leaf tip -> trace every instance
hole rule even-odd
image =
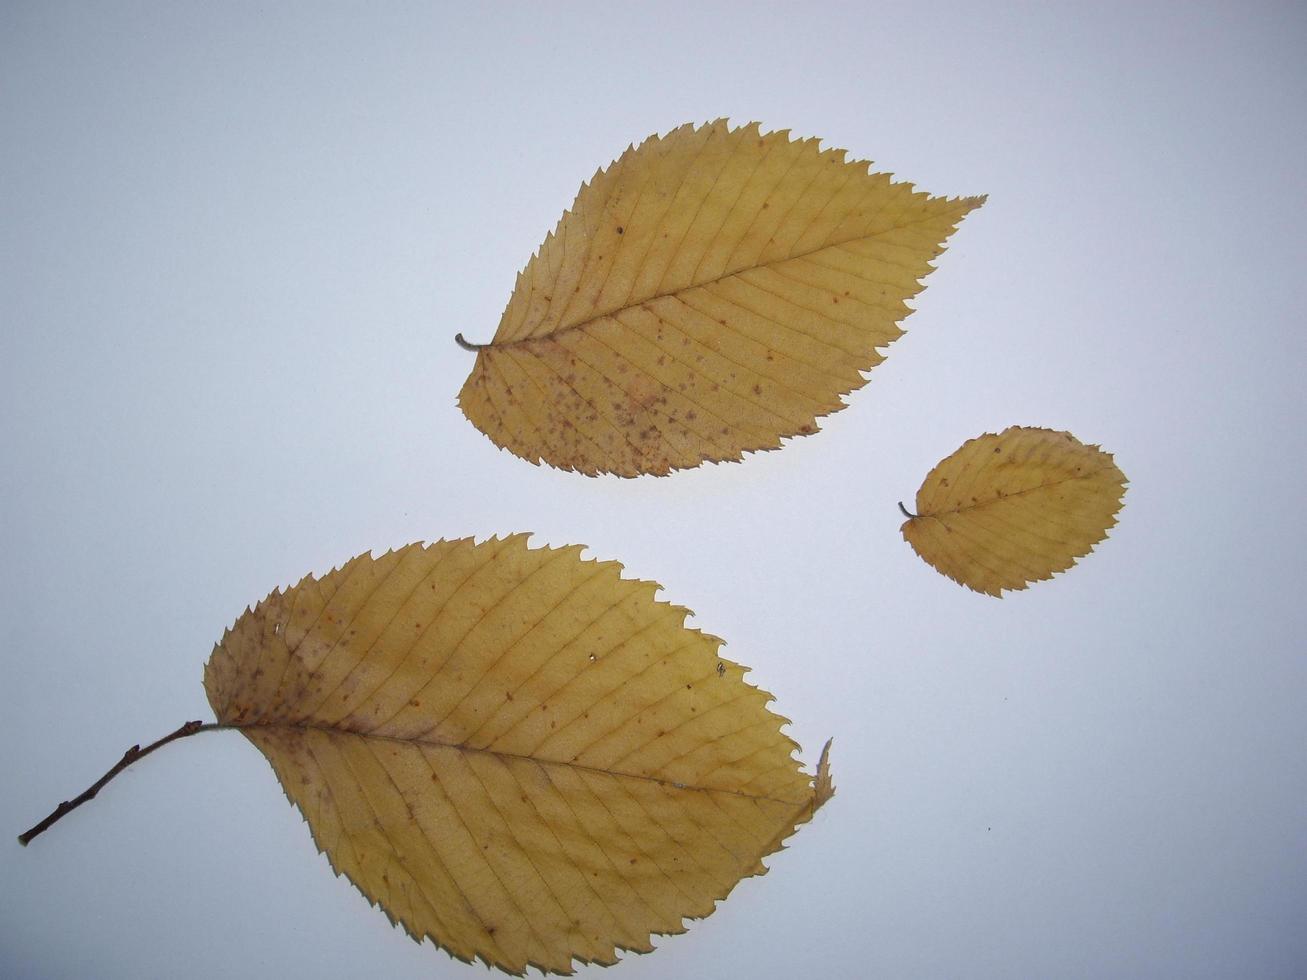
[[[817,810],[834,796],[836,791],[832,781],[829,759],[829,755],[833,742],[833,737],[827,740],[820,755],[814,783],[813,812]]]

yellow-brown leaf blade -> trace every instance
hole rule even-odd
[[[733,130],[720,121],[697,129],[688,125],[631,149],[588,184],[522,273],[492,342],[483,346],[459,400],[464,411],[496,444],[530,460],[585,473],[662,474],[709,460],[738,460],[745,451],[777,448],[785,438],[815,432],[818,418],[843,408],[842,396],[866,383],[863,374],[884,359],[879,350],[901,335],[898,324],[953,229],[983,198],[933,198],[811,140],[791,142],[785,132],[762,134],[756,124]]]
[[[1066,570],[1101,541],[1115,524],[1127,480],[1109,454],[1094,446],[1082,444],[1068,433],[1029,427],[1010,427],[999,435],[989,434],[970,440],[931,470],[916,497],[916,515],[901,525],[904,538],[925,561],[946,576],[978,592],[999,596],[1002,590],[1017,590]]]
[[[800,770],[765,693],[743,682],[744,669],[716,656],[719,640],[683,626],[686,610],[653,601],[657,585],[622,579],[617,563],[582,562],[577,548],[532,550],[516,535],[505,540],[442,542],[354,560],[319,580],[311,577],[244,614],[215,649],[205,673],[206,690],[220,721],[238,726],[265,755],[334,866],[416,938],[429,937],[461,959],[479,958],[516,974],[530,965],[565,974],[574,960],[611,964],[618,949],[649,950],[651,934],[683,931],[682,918],[704,915],[829,796],[829,771],[823,755],[817,786]]]

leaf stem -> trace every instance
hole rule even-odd
[[[461,332],[455,334],[455,342],[461,347],[466,350],[476,352],[485,349],[490,344],[477,344],[467,341],[463,336]]]
[[[915,519],[919,516],[910,512],[905,508],[903,503],[900,500],[897,505],[904,516],[910,519]]]
[[[95,797],[102,788],[118,774],[135,762],[169,742],[207,730],[215,730],[231,727],[217,723],[206,723],[197,720],[186,722],[176,730],[144,748],[134,744],[108,772],[89,788],[71,801],[64,801],[42,821],[18,836],[18,841],[25,846],[64,816]]]

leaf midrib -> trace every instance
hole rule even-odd
[[[571,326],[559,327],[544,334],[531,336],[507,342],[499,342],[493,339],[479,348],[484,351],[501,350],[523,346],[533,342],[551,340],[560,335],[583,330],[598,321],[610,318],[624,311],[642,308],[658,300],[676,296],[694,289],[705,288],[755,270],[769,269],[791,261],[805,259],[830,249],[867,241],[873,241],[891,233],[923,223],[941,215],[923,211],[917,220],[894,225],[890,228],[870,234],[855,236],[769,262],[750,265],[716,277],[652,295],[637,302],[629,302],[595,314]],[[976,197],[955,198],[949,203],[955,207],[970,205],[967,210],[974,210]]]
[[[242,731],[256,730],[297,732],[318,731],[330,736],[372,739],[409,746],[428,746],[453,749],[463,752],[488,755],[503,759],[516,759],[542,765],[553,765],[581,771],[654,783],[680,790],[725,794],[751,800],[800,807],[808,804],[809,800],[799,801],[719,787],[694,785],[656,777],[586,765],[570,761],[540,758],[533,756],[423,738],[404,738],[368,732],[359,732],[318,724],[277,724],[261,722],[250,724],[225,724],[220,726]]]
[[[1114,467],[1106,466],[1083,474],[1073,474],[1043,483],[1033,487],[1005,493],[1001,492],[996,496],[973,503],[963,504],[951,509],[932,512],[919,513],[913,520],[919,520],[931,518],[936,519],[978,510],[993,506],[1012,498],[1034,493],[1076,480],[1087,480],[1107,472]]]

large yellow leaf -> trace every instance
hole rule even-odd
[[[801,772],[767,694],[743,681],[744,668],[716,656],[720,640],[683,626],[687,610],[653,600],[657,584],[620,579],[620,564],[580,560],[580,547],[530,550],[522,535],[475,544],[469,539],[410,546],[375,559],[362,555],[320,579],[309,577],[246,612],[224,636],[206,667],[205,689],[220,722],[239,728],[265,755],[332,865],[416,938],[428,937],[457,957],[520,973],[528,966],[568,973],[574,959],[610,965],[617,949],[650,950],[650,934],[683,932],[683,917],[706,917],[741,877],[765,871],[761,861],[833,794],[824,753],[816,781]]]
[[[916,497],[916,514],[902,525],[903,536],[924,560],[946,576],[978,592],[1000,597],[1002,590],[1018,590],[1068,568],[1106,536],[1120,508],[1127,480],[1110,455],[1096,446],[1082,444],[1068,433],[1041,428],[1011,427],[1000,434],[986,434],[969,441],[935,467],[926,478]]]
[[[957,223],[985,198],[933,198],[834,149],[820,150],[816,139],[791,141],[785,131],[763,135],[756,123],[733,131],[721,120],[697,129],[689,125],[645,141],[592,178],[523,270],[491,343],[477,346],[476,365],[458,397],[467,417],[499,445],[528,460],[586,473],[660,474],[710,461],[739,460],[743,451],[777,448],[784,437],[816,432],[816,419],[845,407],[840,396],[865,384],[864,373],[884,359],[878,350],[901,335],[898,323]]]

